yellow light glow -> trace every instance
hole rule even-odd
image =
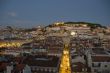
[[[76,35],[76,32],[73,32],[72,30],[71,34],[72,36]]]

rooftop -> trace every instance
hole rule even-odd
[[[108,55],[108,53],[103,49],[105,48],[92,48],[92,50],[93,54],[97,54],[104,55]]]
[[[5,70],[6,70],[7,63],[3,62],[0,62],[0,73]]]
[[[24,69],[25,65],[23,64],[17,64],[16,66],[12,71],[12,73],[18,73]]]
[[[95,62],[110,62],[110,56],[92,56],[92,61]]]
[[[28,64],[29,66],[33,66],[46,67],[57,67],[59,62],[59,58],[55,56],[46,56],[38,55],[36,56],[30,56],[26,58],[23,62],[25,63],[23,64]]]
[[[90,68],[88,67],[86,67],[88,66],[80,62],[76,62],[74,63],[73,64],[72,71],[75,72],[85,72],[82,70],[86,70],[87,72],[91,72]]]

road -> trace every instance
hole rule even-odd
[[[60,69],[59,73],[71,73],[70,63],[69,52],[69,48],[65,47],[63,51],[62,59],[61,60]]]
[[[0,48],[3,47],[20,47],[22,44],[27,43],[32,41],[30,40],[17,40],[13,41],[6,41],[0,42]]]

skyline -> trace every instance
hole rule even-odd
[[[13,26],[24,27],[32,27],[40,25],[42,26],[45,25],[45,26],[52,23],[56,22],[60,22],[65,21],[63,22],[70,21],[76,22],[79,21],[89,22],[98,23],[106,26],[110,26],[110,8],[109,10],[110,5],[110,1],[108,0],[82,0],[84,1],[78,0],[53,0],[55,1],[49,0],[45,0],[47,1],[41,0],[23,0],[1,0],[0,3],[0,25],[5,26],[9,25]]]

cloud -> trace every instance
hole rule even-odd
[[[15,12],[0,12],[0,20],[8,20],[17,18],[17,13]]]
[[[16,17],[17,16],[16,12],[8,12],[8,16]]]

